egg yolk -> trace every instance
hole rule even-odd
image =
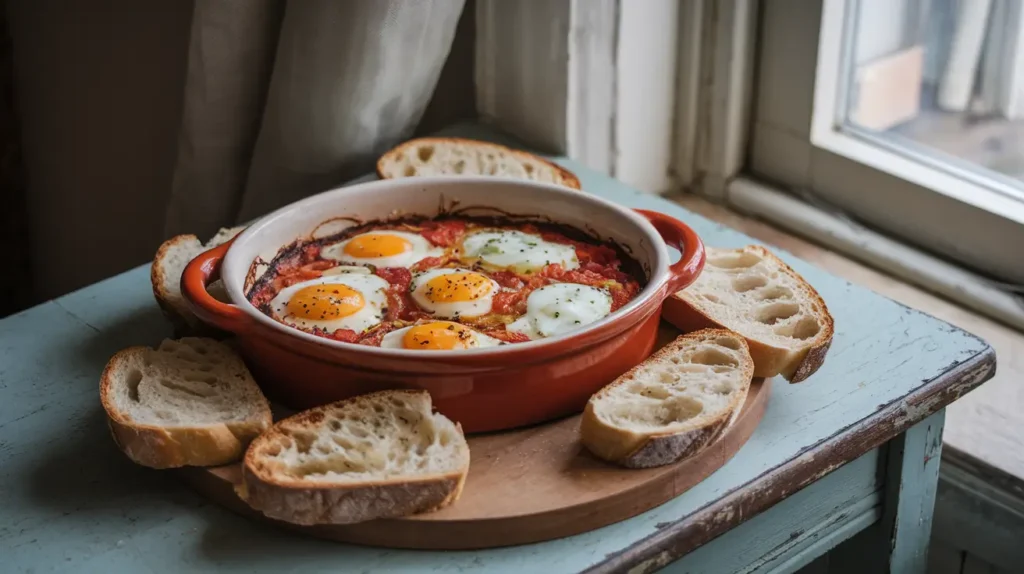
[[[407,349],[440,350],[466,349],[475,346],[475,337],[472,330],[460,324],[451,322],[432,322],[411,327],[403,336],[403,347]]]
[[[377,234],[371,233],[353,237],[345,246],[343,250],[347,255],[356,258],[377,258],[398,255],[411,249],[412,245],[406,238],[389,234]]]
[[[489,294],[492,288],[491,281],[484,275],[473,272],[457,272],[443,275],[439,275],[427,281],[425,295],[428,299],[434,302],[448,302],[471,301],[479,299]]]
[[[361,293],[345,285],[339,284],[324,284],[308,286],[298,290],[290,299],[287,304],[287,310],[290,315],[307,319],[322,320],[330,320],[352,315],[364,307],[365,302]]]

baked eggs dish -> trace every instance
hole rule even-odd
[[[570,226],[489,218],[447,216],[362,224],[332,236],[289,245],[270,262],[268,270],[248,288],[247,299],[263,313],[286,326],[338,341],[396,349],[432,351],[483,348],[536,340],[570,333],[602,319],[638,296],[645,277],[638,263],[616,245],[599,241]]]

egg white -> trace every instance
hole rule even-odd
[[[414,276],[411,283],[411,295],[415,302],[422,308],[433,313],[435,316],[444,318],[473,317],[484,315],[490,312],[492,307],[494,294],[498,292],[500,287],[493,279],[487,278],[491,285],[490,291],[485,295],[477,299],[470,301],[436,302],[427,297],[428,284],[433,278],[454,273],[471,273],[471,270],[458,268],[440,268],[425,271]]]
[[[467,342],[468,348],[481,348],[492,347],[505,344],[505,342],[471,329],[467,328],[473,335]],[[403,341],[405,335],[412,327],[410,326],[390,332],[384,335],[381,342],[381,348],[404,349]]]
[[[321,272],[322,276],[353,274],[367,275],[373,273],[371,269],[367,267],[352,265],[341,265],[329,268]]]
[[[574,246],[546,241],[539,236],[515,230],[505,230],[497,229],[472,233],[464,238],[461,248],[461,256],[464,261],[482,262],[486,266],[499,269],[507,269],[526,274],[538,271],[549,264],[558,264],[568,270],[579,268],[579,263]]]
[[[341,262],[380,267],[409,267],[422,260],[429,257],[440,257],[446,251],[442,248],[433,246],[427,239],[420,234],[402,231],[382,229],[357,235],[343,241],[325,246],[321,250],[320,254],[323,258]],[[391,256],[362,258],[354,257],[344,251],[346,245],[355,239],[368,235],[390,235],[399,237],[409,242],[411,246],[409,250],[399,254]]]
[[[527,298],[527,313],[506,326],[506,330],[523,333],[532,339],[537,339],[559,335],[579,329],[608,315],[611,311],[612,298],[606,291],[591,286],[572,283],[555,283],[533,290]]]
[[[288,325],[302,329],[319,328],[329,332],[339,329],[350,329],[359,333],[381,322],[387,303],[388,282],[379,276],[363,272],[344,272],[297,283],[281,290],[270,302],[271,310],[274,318]],[[313,285],[330,285],[341,284],[360,292],[364,301],[364,307],[349,316],[328,320],[317,320],[294,316],[288,313],[287,305],[292,296],[302,288]]]

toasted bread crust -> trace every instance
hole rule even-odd
[[[822,325],[812,344],[798,351],[779,347],[749,338],[744,336],[755,363],[754,376],[766,378],[781,375],[791,383],[802,382],[816,372],[823,364],[834,335],[834,320],[825,303],[816,290],[788,265],[763,246],[749,246],[745,249],[758,253],[763,258],[771,260],[781,271],[803,284],[807,291],[813,306],[817,308]],[[729,329],[729,326],[719,323],[703,312],[687,298],[685,290],[667,297],[662,309],[662,318],[685,332],[707,328]]]
[[[408,148],[424,144],[455,144],[482,147],[490,147],[513,156],[528,158],[550,166],[559,174],[560,184],[577,190],[582,189],[579,180],[574,173],[542,157],[526,152],[514,149],[498,144],[465,138],[449,137],[426,137],[409,140],[395,147],[381,155],[376,164],[376,173],[380,179],[389,179],[384,172],[384,165],[394,157],[403,155]]]
[[[396,517],[433,511],[449,505],[459,498],[465,481],[465,474],[440,475],[429,480],[408,481],[403,483],[390,483],[368,484],[358,486],[309,488],[293,487],[264,480],[250,473],[247,464],[243,472],[244,500],[252,507],[270,518],[301,525],[332,524],[347,524],[382,518]]]
[[[195,316],[181,297],[169,292],[166,286],[170,284],[177,284],[181,277],[170,277],[166,274],[170,272],[164,262],[174,250],[191,248],[201,252],[230,240],[243,230],[244,226],[223,228],[204,245],[195,235],[188,234],[175,236],[162,243],[155,254],[151,268],[150,278],[154,296],[165,317],[171,322],[175,337],[198,336],[219,339],[229,334],[205,323]]]
[[[730,417],[723,416],[707,427],[679,434],[654,436],[645,441],[641,447],[622,460],[620,464],[629,468],[648,468],[666,465],[676,461],[691,457],[701,451],[718,437],[726,427]]]
[[[250,506],[271,518],[302,525],[327,524],[347,524],[379,518],[396,517],[436,510],[455,502],[461,494],[469,469],[468,464],[454,472],[413,478],[403,478],[347,484],[331,484],[299,478],[283,481],[274,478],[260,459],[258,453],[263,444],[283,434],[280,429],[283,424],[296,425],[317,425],[323,418],[325,412],[339,403],[333,403],[302,412],[279,422],[252,442],[244,457],[241,488],[238,493]],[[379,391],[349,400],[361,402],[382,395],[408,394],[417,395],[427,391]]]
[[[725,413],[704,427],[679,433],[664,433],[649,435],[641,435],[613,427],[601,421],[594,412],[592,406],[589,402],[581,419],[581,441],[591,453],[602,459],[628,468],[641,469],[667,465],[693,456],[710,444],[730,425],[731,413]],[[742,401],[736,401],[740,403],[733,408],[742,407]]]
[[[588,450],[602,459],[630,468],[648,468],[666,465],[695,455],[719,437],[731,424],[739,410],[745,402],[747,394],[746,389],[731,399],[726,409],[701,427],[680,432],[664,432],[638,433],[607,424],[598,417],[593,404],[616,386],[625,383],[647,362],[667,359],[691,341],[720,336],[734,338],[742,342],[743,338],[731,331],[724,329],[703,329],[681,336],[595,394],[588,402],[581,420],[581,441]],[[749,380],[753,375],[752,364],[742,376]]]
[[[108,418],[108,426],[116,444],[132,461],[143,466],[157,469],[176,468],[186,466],[219,466],[241,460],[246,445],[259,433],[258,429],[237,437],[227,425],[218,425],[203,429],[183,429],[163,428],[146,425],[135,425]]]
[[[270,426],[272,422],[268,405],[265,419],[256,424],[244,422],[229,426],[225,424],[213,425],[206,427],[165,427],[131,422],[115,405],[112,398],[115,373],[127,362],[150,351],[147,347],[136,346],[118,352],[110,359],[101,376],[100,383],[100,399],[108,418],[108,425],[115,443],[132,460],[140,465],[158,469],[173,468],[185,466],[217,466],[240,460],[246,447],[265,428]]]
[[[173,325],[176,336],[181,336],[201,327],[200,321],[190,312],[173,303],[172,294],[166,290],[165,285],[168,281],[165,267],[162,263],[172,250],[179,248],[191,243],[200,244],[199,238],[194,235],[178,235],[163,242],[158,249],[154,257],[150,275],[152,289],[156,300],[163,313]]]

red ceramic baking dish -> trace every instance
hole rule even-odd
[[[282,208],[251,225],[232,242],[203,253],[190,263],[182,276],[182,291],[200,319],[235,334],[244,357],[270,399],[299,410],[371,391],[392,388],[423,388],[430,392],[439,411],[460,423],[467,432],[500,430],[544,421],[580,411],[592,393],[649,356],[655,343],[661,306],[666,296],[691,284],[704,265],[704,248],[698,236],[684,223],[659,213],[629,209],[580,191],[547,184],[491,177],[433,177],[377,181],[324,192]],[[446,351],[423,351],[381,348],[334,341],[291,328],[265,315],[247,300],[244,291],[283,247],[297,240],[333,235],[354,220],[368,221],[404,215],[433,215],[454,209],[465,215],[509,214],[570,225],[606,241],[614,241],[642,265],[648,281],[636,298],[602,320],[562,336],[489,348]],[[220,276],[232,304],[221,303],[209,295],[205,285]],[[673,264],[669,246],[680,251],[680,259]]]

